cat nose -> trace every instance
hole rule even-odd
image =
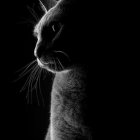
[[[38,43],[35,48],[34,51],[34,56],[39,59],[41,58],[46,51],[45,52],[45,48],[43,44],[44,43]]]
[[[41,48],[37,48],[37,46],[34,51],[34,56],[39,59],[40,59],[43,53],[43,50]]]
[[[37,57],[37,52],[35,47],[34,52],[34,56]]]
[[[43,53],[42,51],[44,51],[39,48],[35,48],[34,53],[34,55],[35,57],[40,59]]]

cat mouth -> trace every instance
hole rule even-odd
[[[60,51],[54,51],[50,53],[45,56],[40,57],[42,58],[37,58],[38,65],[42,68],[54,73],[62,71],[66,69],[67,69],[70,64],[70,59],[68,55],[64,52]]]

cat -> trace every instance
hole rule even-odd
[[[111,38],[111,26],[110,22],[106,22],[108,18],[104,12],[105,8],[103,3],[99,3],[91,1],[90,0],[87,2],[83,0],[61,0],[57,1],[53,0],[42,0],[40,2],[45,13],[40,20],[36,25],[34,29],[34,34],[37,38],[36,48],[35,46],[34,54],[41,69],[51,72],[55,76],[53,82],[51,94],[50,122],[47,134],[46,135],[45,140],[90,140],[97,139],[97,135],[98,136],[104,136],[109,134],[104,132],[108,125],[103,125],[103,120],[102,116],[106,115],[108,105],[105,105],[107,100],[105,101],[107,98],[104,92],[108,91],[110,82],[108,82],[110,78],[109,73],[112,73],[112,69],[106,68],[111,64],[108,51],[110,49],[105,45],[110,45],[111,42],[113,42],[113,38]],[[102,127],[103,130],[100,135],[97,134]]]
[[[36,56],[38,64],[40,67],[49,71],[55,75],[52,88],[51,97],[50,123],[48,133],[45,140],[73,140],[78,139],[80,140],[85,139],[92,140],[92,134],[91,129],[86,121],[84,117],[86,112],[84,112],[86,105],[83,105],[85,98],[87,98],[87,95],[85,95],[86,85],[86,73],[84,70],[84,63],[81,59],[85,53],[85,49],[81,48],[81,51],[77,43],[83,38],[78,39],[80,29],[78,23],[79,25],[81,21],[75,20],[75,25],[69,22],[75,19],[74,15],[76,10],[77,2],[72,0],[70,1],[64,0],[56,1],[50,0],[50,7],[49,5],[49,1],[45,1],[41,2],[41,4],[45,12],[45,13],[41,19],[37,24],[34,29],[34,34],[38,40],[34,51],[34,55]],[[74,49],[75,53],[72,53]],[[75,11],[73,10],[75,6]]]

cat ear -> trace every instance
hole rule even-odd
[[[56,0],[39,0],[41,5],[42,9],[46,12],[58,3],[57,2]]]

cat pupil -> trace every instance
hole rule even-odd
[[[61,24],[59,23],[53,23],[52,28],[52,29],[55,33],[59,32],[60,28],[61,28]]]
[[[56,31],[54,25],[52,25],[52,28],[54,32]]]

